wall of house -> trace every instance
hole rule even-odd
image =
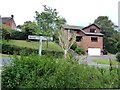
[[[12,29],[16,28],[16,26],[11,18],[10,20],[9,20],[5,23],[3,23],[4,25]]]
[[[94,25],[91,26],[83,30],[88,33],[89,33],[91,28],[94,29],[96,29],[96,33],[100,33],[100,29],[98,28]]]
[[[77,42],[77,45],[83,47],[83,48],[85,52],[85,54],[88,54],[87,50],[88,52],[88,48],[100,48],[101,50],[101,54],[102,56],[103,46],[103,36],[97,35],[98,36],[92,35],[87,35],[81,31],[77,32],[79,31],[73,30],[71,31],[74,31],[76,33],[76,37],[78,34],[78,36],[82,36],[82,37],[81,41]],[[92,28],[96,29],[96,33],[100,33],[100,29],[94,25],[93,25],[89,27],[84,29],[84,31],[90,33],[90,28]],[[91,41],[91,37],[97,37],[98,39],[98,41],[97,42],[93,42]],[[68,30],[63,29],[66,36],[69,37],[68,32]]]
[[[83,36],[81,40],[81,42],[77,42],[78,46],[82,46],[83,47],[86,54],[87,54],[87,53],[88,48],[100,48],[101,50],[102,51],[103,51],[103,37],[101,36]],[[91,37],[97,37],[98,39],[98,41],[96,42],[91,42]],[[102,56],[102,52],[101,53]]]

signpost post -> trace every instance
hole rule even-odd
[[[39,54],[41,57],[42,47],[42,34],[40,34],[40,36],[39,43],[40,41],[39,48]]]
[[[53,39],[54,38],[50,37],[43,36],[41,33],[40,36],[32,35],[28,35],[28,39],[32,39],[39,40],[39,54],[41,57],[42,53],[41,54],[42,51],[42,40],[47,40],[48,39],[52,41]]]

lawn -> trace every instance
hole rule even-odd
[[[39,47],[39,41],[32,41],[28,42],[24,40],[9,40],[8,44],[15,45],[21,47],[25,47],[38,49]],[[46,45],[47,45],[45,41],[43,41],[42,46],[43,51],[44,50],[57,51],[63,51],[63,49],[57,44],[53,42],[49,42],[48,45],[48,49]]]
[[[108,64],[109,66],[110,62],[109,60],[105,60],[101,59],[99,60],[92,60],[95,62],[99,64]],[[118,65],[118,61],[114,60],[111,60],[112,64],[114,65]]]

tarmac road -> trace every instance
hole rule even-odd
[[[3,66],[9,64],[10,64],[10,63],[13,59],[14,58],[6,57],[0,57],[0,73],[1,71]]]

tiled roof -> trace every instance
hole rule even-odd
[[[71,25],[63,25],[63,28],[69,29],[80,30],[84,27],[83,26],[79,26]]]
[[[89,35],[98,35],[102,36],[104,34],[98,33],[89,33],[84,31],[84,29],[92,25],[96,25],[94,24],[92,24],[86,27],[81,26],[69,25],[63,25],[62,27],[66,29],[79,30],[83,32],[84,34]],[[97,25],[95,26],[98,27],[100,29]]]
[[[2,23],[4,23],[13,18],[9,17],[2,17]]]

